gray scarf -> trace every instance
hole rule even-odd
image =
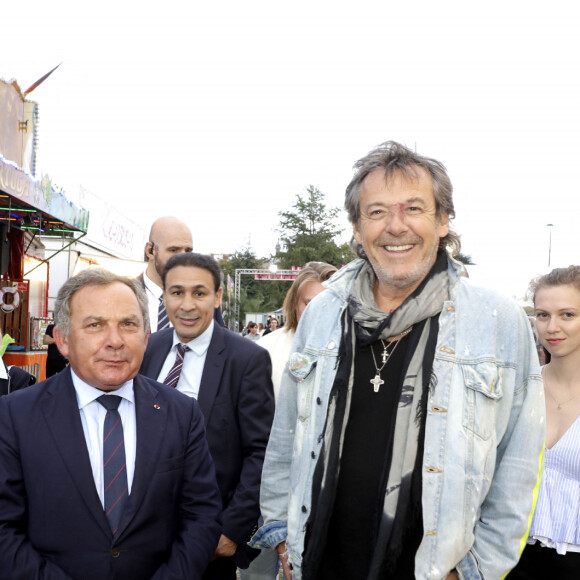
[[[417,322],[427,319],[441,312],[444,302],[449,298],[449,287],[447,271],[447,262],[445,253],[440,253],[436,263],[430,273],[416,290],[404,301],[402,305],[390,314],[379,309],[374,299],[373,290],[376,280],[375,274],[369,262],[363,265],[351,288],[349,299],[349,310],[352,318],[357,327],[357,336],[363,347],[380,339],[396,336]]]

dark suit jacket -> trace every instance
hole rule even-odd
[[[0,359],[0,364],[4,364],[7,371],[8,377],[7,379],[0,379],[0,396],[9,394],[17,390],[30,386],[36,382],[36,378],[25,370],[15,366],[8,367]]]
[[[225,326],[221,311],[221,307],[219,305],[214,311],[214,315],[213,317],[216,323],[223,327]],[[144,290],[146,288],[144,280],[144,273],[142,273],[135,277],[141,284]]]
[[[245,569],[258,552],[247,546],[259,518],[259,494],[263,461],[274,413],[274,399],[271,378],[271,364],[268,352],[258,345],[215,324],[213,334],[207,353],[198,396],[198,402],[205,418],[207,437],[211,454],[214,460],[224,508],[223,519],[223,534],[239,545],[234,559],[237,566]],[[167,329],[151,335],[140,372],[156,380],[173,344],[173,329]]]
[[[68,369],[37,385],[0,398],[0,575],[1,579],[145,580],[180,580],[200,578],[215,550],[221,529],[219,489],[204,435],[203,420],[198,406],[193,400],[147,378],[138,376],[134,380],[137,438],[135,469],[131,492],[117,535],[114,539],[96,490],[71,374]]]

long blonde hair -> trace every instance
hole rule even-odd
[[[305,284],[312,282],[323,282],[329,279],[337,270],[337,268],[327,263],[314,261],[308,263],[303,267],[293,283],[286,296],[283,304],[283,308],[286,318],[284,329],[290,330],[296,330],[298,323],[297,307],[300,294]]]

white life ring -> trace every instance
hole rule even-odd
[[[19,306],[20,302],[20,296],[17,288],[13,287],[2,287],[0,290],[0,309],[5,313],[9,313],[15,310]],[[13,301],[9,304],[5,303],[4,298],[5,294],[13,294]]]

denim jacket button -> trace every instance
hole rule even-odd
[[[307,513],[308,510],[307,510],[306,506],[303,505],[301,509],[303,513]]]
[[[320,397],[317,397],[316,402],[319,405],[321,405],[322,401]]]
[[[316,454],[313,450],[311,453],[312,460],[313,459],[317,458],[316,457]]]
[[[328,349],[331,350],[335,348],[335,343],[331,341],[327,346]]]

